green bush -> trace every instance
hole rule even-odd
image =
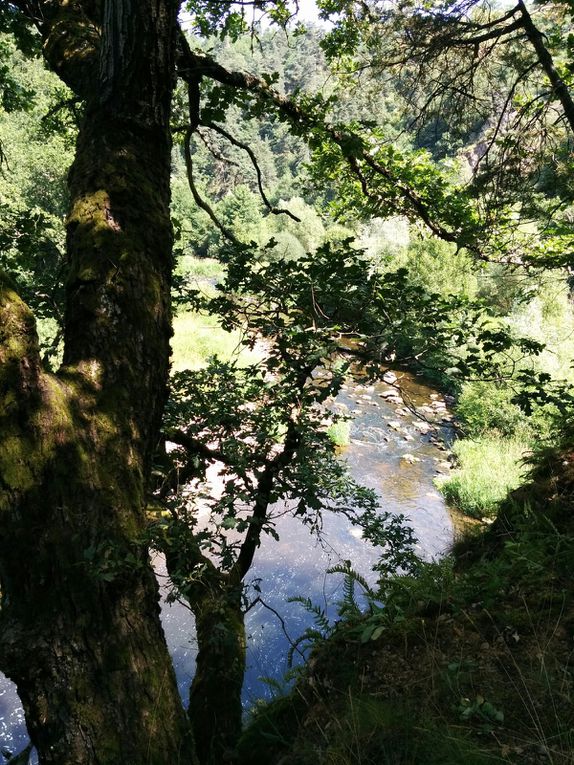
[[[351,425],[349,420],[341,419],[333,423],[327,430],[327,434],[334,444],[339,447],[347,446],[350,442],[350,431]]]
[[[449,478],[440,480],[437,485],[447,501],[467,515],[478,518],[494,516],[500,503],[509,492],[520,485],[526,471],[523,460],[529,445],[518,439],[506,439],[495,437],[485,437],[474,440],[461,440],[454,443],[453,452],[457,459],[459,467],[451,473]]]
[[[456,413],[465,435],[469,437],[479,437],[490,431],[496,431],[491,435],[511,436],[521,429],[526,427],[526,417],[517,406],[511,402],[513,391],[506,387],[500,387],[493,383],[481,381],[464,384],[457,404]]]

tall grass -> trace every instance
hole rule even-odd
[[[438,480],[437,485],[447,501],[466,514],[475,518],[494,517],[499,504],[509,492],[519,486],[525,473],[523,458],[528,449],[528,444],[520,439],[487,436],[474,440],[468,439],[455,442],[453,449],[458,465],[448,478]]]
[[[172,371],[181,371],[185,369],[199,369],[206,366],[208,359],[215,355],[224,360],[230,360],[233,356],[238,355],[240,363],[245,365],[256,362],[260,356],[254,351],[249,351],[241,346],[241,336],[239,332],[227,332],[221,328],[216,317],[210,315],[191,312],[185,312],[176,316],[173,323],[174,335],[171,342],[172,350]]]
[[[178,261],[176,269],[177,273],[201,280],[221,281],[224,275],[225,267],[221,261],[211,258],[200,258],[190,255],[182,255]]]

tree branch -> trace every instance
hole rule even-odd
[[[166,441],[169,441],[183,447],[192,454],[197,454],[211,461],[218,461],[229,466],[233,464],[224,453],[216,449],[212,449],[206,445],[200,440],[193,437],[181,430],[164,431],[164,437]]]
[[[554,92],[561,104],[572,133],[574,134],[574,100],[568,87],[557,71],[552,57],[544,42],[544,36],[535,25],[531,16],[523,0],[518,0],[518,5],[522,17],[522,21],[526,34],[536,53],[538,60],[550,82]]]
[[[267,197],[263,188],[261,171],[255,154],[251,148],[246,144],[240,141],[219,125],[211,122],[202,122],[204,126],[218,133],[225,138],[236,147],[241,149],[247,153],[256,172],[259,191],[262,199],[265,205],[270,212],[277,215],[286,214],[299,224],[302,220],[287,209],[282,209],[272,206]]]
[[[291,99],[282,95],[272,88],[263,80],[248,73],[228,70],[213,60],[206,53],[192,51],[186,39],[181,46],[178,72],[185,81],[201,76],[210,78],[224,85],[245,90],[266,101],[275,108],[300,132],[303,128],[319,130],[340,148],[351,170],[359,179],[364,191],[370,196],[366,180],[360,176],[358,161],[362,161],[378,174],[392,181],[410,207],[417,213],[434,234],[448,242],[459,242],[461,232],[453,232],[434,219],[430,208],[416,193],[413,189],[402,183],[388,170],[374,161],[366,148],[355,148],[352,154],[343,150],[349,134],[330,126],[323,120],[307,112]],[[475,255],[480,258],[481,254],[476,250]],[[221,225],[218,221],[216,225],[221,229]],[[465,242],[466,248],[471,246]]]
[[[519,18],[512,23],[500,28],[495,27],[488,31],[481,34],[471,34],[467,37],[451,37],[447,35],[440,36],[433,40],[433,46],[441,50],[448,48],[471,46],[477,46],[485,42],[498,39],[520,29],[524,28],[523,20]]]
[[[193,173],[193,164],[191,152],[191,141],[194,130],[191,126],[186,132],[184,139],[184,154],[188,184],[195,202],[199,208],[206,212],[209,217],[221,233],[229,240],[235,244],[240,244],[237,239],[219,220],[211,207],[200,195],[195,184]]]
[[[261,532],[267,516],[267,512],[270,504],[276,479],[282,469],[290,463],[296,452],[300,442],[300,436],[296,421],[292,417],[289,421],[282,451],[267,463],[258,480],[256,490],[256,497],[254,509],[249,520],[249,527],[245,538],[241,546],[237,560],[230,572],[230,579],[237,582],[241,581],[249,570],[252,564],[255,552],[260,543]]]

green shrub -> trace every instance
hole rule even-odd
[[[466,436],[471,437],[481,436],[492,430],[502,436],[511,436],[521,429],[526,427],[526,417],[517,406],[511,402],[513,391],[507,387],[500,387],[493,383],[482,381],[465,383],[457,404],[456,413]]]
[[[529,446],[525,442],[517,439],[506,439],[495,437],[485,437],[474,440],[467,439],[455,442],[453,452],[458,462],[458,468],[445,480],[440,480],[439,488],[447,501],[469,516],[478,518],[495,516],[499,504],[509,492],[519,486],[526,471],[522,460]]]
[[[351,424],[349,420],[341,419],[333,423],[327,430],[327,434],[334,444],[339,447],[347,446],[350,442],[350,432]]]

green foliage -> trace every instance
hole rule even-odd
[[[251,30],[256,18],[253,13],[253,9],[238,4],[217,2],[217,0],[188,0],[184,4],[184,8],[189,15],[194,31],[205,37],[216,34],[222,39],[227,37],[234,41]],[[265,18],[281,27],[285,26],[294,15],[288,3],[283,0],[264,0],[257,5],[257,10],[260,14],[257,19]]]
[[[63,222],[67,202],[66,175],[72,156],[68,130],[50,131],[41,120],[55,103],[64,97],[69,97],[55,76],[46,71],[39,60],[23,57],[10,37],[0,35],[0,61],[4,60],[10,72],[10,84],[4,83],[4,109],[0,109],[0,128],[3,163],[0,174],[0,267],[9,274],[41,323],[40,335],[48,355],[55,355],[60,336],[63,308],[64,227]]]
[[[330,425],[326,432],[329,437],[335,445],[335,446],[340,447],[348,446],[350,442],[350,430],[351,426],[349,420],[342,418],[337,420]]]
[[[512,401],[514,393],[510,387],[486,381],[478,381],[463,384],[457,403],[456,413],[461,425],[464,435],[471,438],[479,437],[487,433],[494,436],[512,436],[518,431],[525,428],[525,422],[524,413]]]
[[[506,498],[509,492],[519,486],[525,475],[524,457],[529,445],[522,441],[489,436],[475,440],[466,439],[455,442],[453,452],[457,460],[459,467],[451,472],[448,478],[441,480],[438,485],[446,500],[464,513],[476,518],[494,517],[502,500]]]
[[[28,109],[31,105],[34,94],[34,91],[25,85],[20,78],[14,76],[13,71],[13,65],[16,57],[16,46],[12,39],[6,35],[0,35],[0,103],[3,109],[7,112]]]
[[[429,292],[438,294],[442,296],[457,295],[472,300],[477,296],[478,286],[477,266],[467,251],[458,249],[453,245],[436,238],[419,236],[413,239],[405,253],[392,259],[391,263],[407,268],[413,281],[425,287]]]

